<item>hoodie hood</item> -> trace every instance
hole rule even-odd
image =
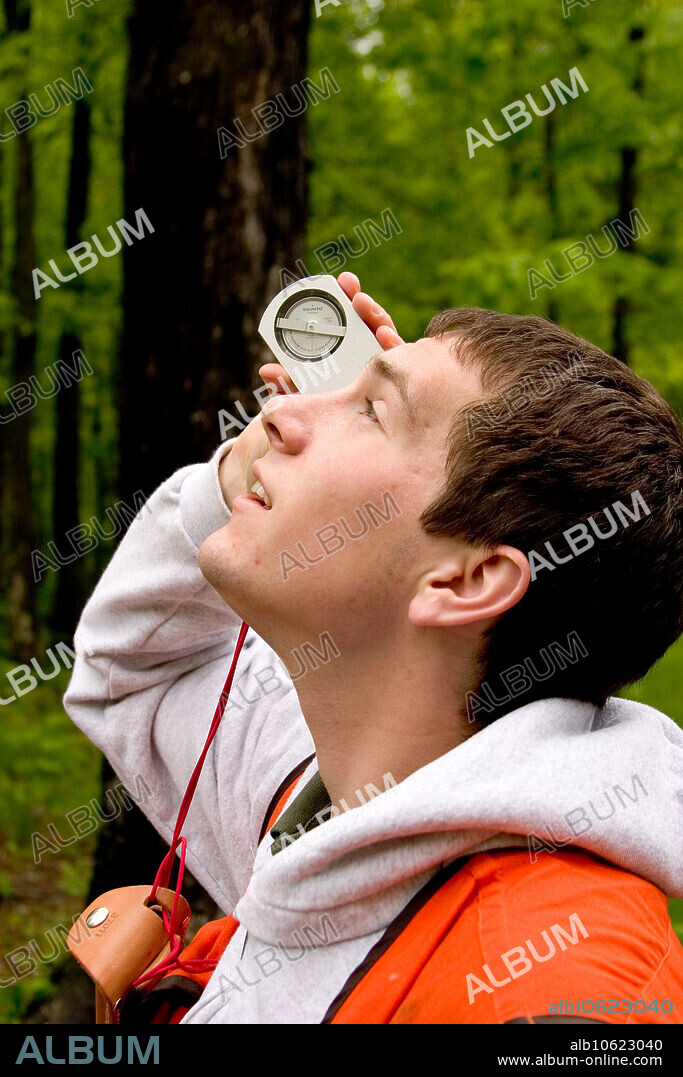
[[[550,855],[555,846],[577,846],[650,881],[672,897],[683,897],[683,732],[671,719],[647,705],[612,697],[602,709],[575,700],[547,699],[516,709],[365,804],[326,821],[274,855],[260,857],[248,888],[234,914],[245,928],[262,940],[299,943],[297,929],[328,915],[339,939],[357,938],[387,926],[414,895],[444,863],[466,855],[517,846],[529,848],[529,871],[540,856]],[[296,793],[318,770],[314,761],[305,773]]]

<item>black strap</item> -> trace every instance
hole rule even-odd
[[[330,817],[332,809],[329,794],[318,770],[298,793],[290,805],[284,810],[271,828],[270,835],[274,839],[270,849],[271,854],[275,855],[300,837],[302,833],[308,832]]]
[[[408,924],[439,889],[466,864],[470,857],[464,856],[454,861],[438,871],[388,926],[381,937],[349,977],[341,990],[331,1004],[321,1022],[323,1024],[329,1024],[363,978],[397,939]]]
[[[178,975],[166,977],[148,991],[133,989],[128,993],[121,1010],[120,1023],[128,1025],[149,1025],[165,1002],[169,1004],[173,1013],[180,1006],[191,1009],[202,995],[203,989],[199,983],[185,976]]]
[[[283,780],[278,787],[271,800],[263,821],[258,841],[259,845],[266,834],[268,822],[279,800],[285,791],[289,784],[302,774],[315,757],[315,753],[313,753],[294,768]]]

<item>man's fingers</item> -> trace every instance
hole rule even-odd
[[[343,271],[337,279],[338,283],[351,301],[354,297],[360,291],[361,287],[359,279],[356,275],[348,271]]]
[[[404,342],[398,333],[390,315],[366,293],[357,292],[352,301],[355,310],[372,331],[377,335],[379,330],[382,330],[382,340],[378,337],[378,342],[384,347],[393,347]],[[391,334],[384,331],[383,327],[391,330]],[[382,342],[386,340],[386,345]]]
[[[396,331],[393,321],[386,311],[378,304],[366,293],[362,292],[357,292],[352,301],[355,310],[363,319],[374,332],[379,326],[384,325],[388,326]]]
[[[387,325],[380,325],[376,332],[376,337],[379,345],[385,352],[393,348],[405,343],[394,328]]]
[[[271,395],[282,394],[289,392],[297,392],[299,391],[289,375],[281,365],[275,362],[265,364],[259,368],[258,373],[266,384],[272,388]]]
[[[340,286],[351,300],[355,310],[376,335],[381,327],[388,327],[392,333],[382,332],[382,340],[378,338],[378,342],[386,350],[397,345],[405,343],[399,336],[393,321],[386,311],[367,294],[362,292],[359,279],[355,274],[346,271],[341,273],[337,279]]]

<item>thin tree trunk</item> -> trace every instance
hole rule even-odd
[[[37,650],[37,635],[34,580],[32,571],[31,554],[35,546],[34,503],[32,488],[30,441],[32,414],[29,408],[8,425],[10,464],[7,486],[11,511],[8,581],[10,645],[12,656],[27,663]],[[28,131],[16,135],[16,151],[17,157],[15,203],[16,241],[11,277],[12,292],[17,304],[17,317],[12,334],[12,385],[26,383],[34,372],[36,339],[35,334],[36,303],[33,290],[32,271],[36,263],[33,231],[34,215],[34,191],[32,146]],[[5,0],[5,11],[8,33],[24,33],[30,27],[30,7],[28,3]]]
[[[544,166],[543,172],[548,204],[548,208],[550,224],[550,239],[556,239],[559,235],[559,214],[554,157],[554,111],[545,116],[544,133],[544,154],[543,158]],[[559,306],[556,298],[549,298],[547,305],[547,317],[557,323],[559,319]]]
[[[4,424],[0,429],[0,596],[6,596],[8,591],[8,582],[7,562],[9,551],[9,523],[11,512],[11,504],[8,494],[8,481],[10,464],[9,453],[9,432],[4,432]],[[4,202],[2,195],[5,173],[6,153],[0,145],[0,290],[6,293],[8,289],[6,266],[2,256],[4,252]],[[4,332],[0,332],[0,363],[4,370],[7,342]],[[4,606],[0,609],[0,631],[4,637],[7,621]],[[4,399],[0,404],[0,415],[11,414]]]
[[[79,397],[80,385],[78,381],[56,395],[56,434],[54,468],[53,533],[58,541],[65,533],[79,524],[79,489],[80,467],[79,441],[80,419]],[[87,196],[90,172],[90,108],[85,99],[76,101],[73,113],[73,136],[67,202],[66,231],[66,248],[72,247],[79,242],[87,207]],[[53,630],[66,638],[71,638],[84,603],[83,560],[79,558],[60,568],[50,624]],[[82,346],[74,331],[64,331],[60,343],[60,359],[72,366],[72,354]],[[80,277],[76,283],[78,292],[82,289]]]
[[[618,219],[628,225],[631,219],[631,213],[635,208],[637,193],[637,181],[636,174],[638,159],[638,150],[632,146],[626,146],[620,150],[621,164],[618,193],[619,210]],[[630,361],[630,350],[627,337],[627,323],[632,310],[631,300],[622,294],[615,299],[613,311],[613,342],[612,351],[614,356],[626,363]],[[635,75],[632,86],[635,92],[641,97],[644,92],[644,54],[639,48]],[[632,27],[629,33],[629,40],[633,43],[641,42],[646,34],[642,27]],[[632,253],[634,248],[634,239],[627,236],[622,244],[626,253]]]

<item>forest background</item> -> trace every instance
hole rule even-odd
[[[256,410],[257,367],[270,358],[255,331],[262,309],[285,282],[308,273],[354,271],[408,340],[418,339],[434,312],[458,304],[545,315],[610,351],[654,383],[680,414],[683,409],[683,367],[676,310],[683,280],[680,186],[683,136],[679,103],[683,9],[669,0],[617,4],[615,0],[268,0],[3,0],[0,22],[0,599],[0,1022],[89,1019],[90,991],[78,978],[55,925],[69,925],[90,894],[151,877],[164,847],[129,802],[113,820],[75,836],[66,814],[102,798],[114,779],[95,748],[73,727],[60,705],[77,616],[139,504],[175,468],[204,458]],[[679,642],[628,695],[683,721],[680,693],[683,647]],[[549,107],[542,86],[550,87],[557,106],[514,130],[501,109],[532,94],[540,112]],[[75,267],[65,251],[95,236],[105,251]],[[199,922],[217,913],[193,883]],[[587,88],[559,97],[555,80],[571,88],[574,68]],[[683,937],[683,902],[671,902],[672,919]],[[53,280],[35,292],[35,267]],[[138,232],[121,236],[122,219]]]

